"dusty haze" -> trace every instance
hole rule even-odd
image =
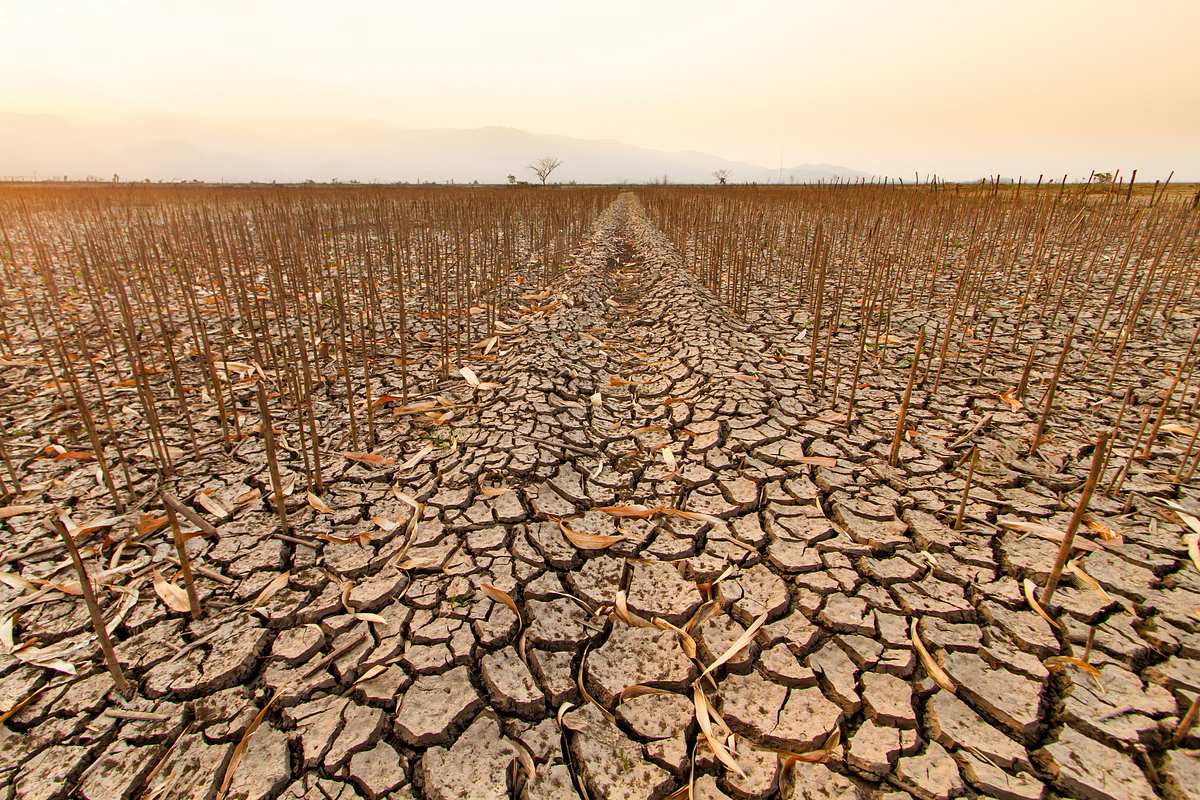
[[[505,128],[591,140],[613,140],[663,152],[694,151],[742,165],[743,180],[808,163],[835,164],[866,175],[912,176],[913,171],[967,179],[985,174],[1086,176],[1089,170],[1139,169],[1139,178],[1200,178],[1200,97],[1195,76],[1200,73],[1200,5],[1193,2],[964,4],[947,2],[855,3],[851,9],[813,3],[605,3],[408,4],[360,3],[338,5],[292,2],[187,4],[138,2],[25,4],[0,11],[0,113],[6,121],[0,174],[122,172],[130,177],[350,177],[464,179],[440,164],[418,177],[402,157],[403,130]],[[558,176],[565,180],[637,180],[682,167],[670,159],[640,161],[627,151],[603,167],[566,163]],[[514,169],[489,160],[480,180]]]

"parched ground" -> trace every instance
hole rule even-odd
[[[1153,457],[1128,478],[1140,501],[1131,509],[1098,491],[1075,564],[1054,599],[1055,626],[1030,609],[1020,582],[1044,583],[1089,467],[1089,440],[1072,441],[1069,420],[1090,398],[1067,393],[1049,458],[1020,454],[1038,412],[963,386],[912,398],[917,435],[902,445],[898,467],[886,465],[904,371],[871,377],[847,431],[844,403],[811,393],[806,380],[808,346],[781,311],[736,320],[698,284],[631,195],[605,211],[555,294],[562,303],[548,313],[505,319],[480,391],[458,385],[456,415],[391,464],[338,463],[321,511],[297,491],[289,499],[291,532],[280,536],[271,508],[247,491],[268,485],[262,442],[254,438],[179,483],[180,497],[207,486],[225,514],[195,506],[219,531],[188,543],[205,614],[195,623],[160,603],[151,584],[174,551],[159,532],[111,562],[90,564],[101,593],[118,657],[137,690],[129,699],[114,695],[80,599],[48,586],[29,592],[21,577],[70,581],[69,566],[31,514],[5,518],[3,611],[40,644],[40,660],[0,655],[0,708],[15,709],[0,734],[1,798],[338,798],[662,798],[692,785],[694,798],[1200,797],[1198,737],[1171,739],[1200,686],[1200,572],[1188,555],[1183,526],[1156,498],[1190,503],[1188,492],[1162,480]],[[981,451],[962,530],[953,530],[971,443]],[[914,631],[947,676],[934,682],[914,645]],[[63,488],[48,484],[31,504],[54,504]],[[46,667],[56,657],[77,665],[75,676]],[[1131,451],[1125,441],[1113,454],[1112,476]],[[1004,527],[1011,520],[1040,523],[1033,533]]]

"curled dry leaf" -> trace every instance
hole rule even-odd
[[[362,452],[348,451],[341,454],[345,459],[371,466],[383,466],[395,464],[396,460],[393,458],[379,454]]]
[[[697,722],[710,748],[714,754],[725,766],[743,778],[747,775],[738,763],[729,752],[714,731],[710,715],[711,707],[698,680],[693,685],[693,700]]]
[[[156,571],[152,571],[153,587],[157,595],[171,610],[182,613],[187,613],[190,609],[188,598],[186,591],[169,581]]]
[[[1195,568],[1200,572],[1200,534],[1194,533],[1189,534],[1185,534],[1183,538],[1186,544],[1190,558]]]
[[[1073,667],[1081,670],[1089,674],[1098,681],[1101,675],[1101,671],[1093,665],[1079,657],[1069,656],[1054,656],[1044,660],[1043,664],[1050,670],[1061,669],[1069,667]]]
[[[558,520],[559,527],[565,538],[575,547],[582,550],[602,550],[623,541],[624,537],[620,535],[588,534],[575,531],[565,524],[562,520]]]
[[[950,678],[934,659],[924,645],[918,633],[918,619],[914,617],[911,621],[910,628],[910,639],[918,655],[927,674],[938,686],[952,694],[956,694],[956,689]]]
[[[1079,558],[1074,558],[1069,561],[1066,566],[1066,571],[1072,574],[1076,577],[1089,588],[1098,593],[1103,600],[1107,603],[1112,603],[1113,599],[1095,578],[1085,572],[1079,562]]]
[[[664,506],[647,507],[618,505],[598,507],[593,510],[623,518],[648,519],[658,515],[707,522],[716,525],[724,525],[724,520],[713,515]]]
[[[398,467],[397,473],[403,473],[415,466],[427,455],[434,450],[434,446],[431,442],[424,447]],[[393,458],[390,463],[395,463]]]
[[[36,587],[32,582],[20,575],[6,570],[0,571],[0,583],[4,583],[10,587],[19,591],[35,591]]]
[[[144,513],[139,515],[138,519],[135,525],[135,529],[139,536],[145,536],[160,530],[168,524],[168,518],[165,514],[161,515],[155,515]]]
[[[747,628],[729,648],[709,665],[703,672],[699,678],[703,678],[720,666],[734,657],[752,642],[757,631],[766,622],[768,612],[764,612]]]
[[[382,530],[389,533],[395,531],[400,527],[401,523],[380,515],[371,517],[371,521]]]
[[[614,600],[613,614],[624,622],[632,627],[650,627],[653,625],[649,621],[630,611],[627,606],[627,599],[625,589],[617,590]]]
[[[693,637],[686,631],[659,617],[653,618],[653,625],[663,630],[669,630],[675,632],[679,640],[681,648],[687,657],[695,660],[697,652],[697,646]]]
[[[281,573],[271,580],[255,598],[249,605],[253,608],[257,608],[264,605],[280,590],[287,585],[290,578],[290,572],[286,571]]]
[[[836,748],[840,745],[841,730],[838,726],[829,735],[820,749],[803,753],[797,753],[789,751],[775,750],[779,757],[785,770],[790,769],[795,763],[823,763],[829,760]]]
[[[520,765],[525,774],[525,779],[527,784],[535,780],[537,772],[531,751],[520,739],[509,739],[505,739],[514,752],[514,758]]]
[[[606,708],[593,698],[586,688],[586,669],[587,657],[591,646],[589,642],[584,648],[578,672],[576,674],[576,684],[582,698],[587,702],[594,706],[610,721],[614,720],[614,715]]]
[[[225,509],[223,505],[209,494],[207,490],[202,490],[195,495],[194,501],[206,511],[215,517],[222,518],[228,515],[229,512]]]
[[[389,668],[384,664],[375,664],[366,670],[351,686],[352,689],[365,682],[369,681],[385,672]]]
[[[257,502],[262,496],[261,490],[257,488],[253,488],[233,498],[236,506],[241,507]]]
[[[1002,527],[1036,536],[1046,540],[1061,543],[1066,533],[1043,524],[1009,518],[1000,518],[997,523]],[[1073,539],[1072,547],[1087,552],[1091,552],[1101,549],[1108,549],[1102,544],[1077,536]]]
[[[1037,600],[1035,595],[1036,587],[1029,578],[1025,578],[1022,584],[1024,596],[1033,611],[1049,623],[1053,627],[1058,628],[1062,628],[1061,624],[1050,616]]]
[[[13,613],[8,613],[0,621],[0,645],[5,653],[11,653],[16,649],[15,642],[14,624],[15,616]]]
[[[277,688],[268,700],[251,721],[233,751],[225,771],[221,785],[216,796],[217,800],[224,800],[233,780],[235,772],[243,758],[251,737],[260,725],[271,707],[279,696],[281,690]]]
[[[1122,538],[1120,534],[1115,531],[1108,525],[1102,521],[1089,516],[1084,522],[1088,528],[1098,534],[1103,541],[1108,542],[1121,542]]]
[[[35,513],[39,510],[37,506],[29,505],[9,505],[0,508],[0,520],[7,519],[18,516]]]
[[[473,388],[479,388],[481,383],[477,375],[468,366],[464,366],[459,369],[460,374],[467,383],[467,384]]]
[[[523,618],[513,598],[508,593],[489,583],[482,583],[479,588],[485,595],[494,601],[501,603],[510,609],[517,617],[520,625],[523,626]]]
[[[321,498],[309,490],[306,494],[306,499],[309,506],[319,513],[326,514],[332,514],[334,510]]]
[[[625,687],[618,695],[617,704],[618,705],[636,697],[651,694],[676,694],[668,690],[643,684],[634,684]]]

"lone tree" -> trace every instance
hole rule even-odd
[[[729,177],[731,176],[730,170],[724,169],[719,169],[712,172],[712,177],[717,180],[719,185],[726,185]]]
[[[552,156],[546,156],[532,163],[528,167],[540,180],[542,185],[544,186],[550,174],[562,164],[561,160]]]

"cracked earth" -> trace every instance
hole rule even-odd
[[[504,319],[497,360],[477,377],[504,388],[461,393],[463,408],[437,445],[398,465],[344,464],[329,475],[326,515],[290,496],[292,536],[278,536],[270,507],[235,502],[248,489],[240,462],[191,479],[232,511],[208,518],[220,534],[187,543],[205,616],[196,622],[153,601],[148,583],[121,608],[108,608],[117,656],[138,689],[131,698],[116,697],[88,629],[87,609],[72,598],[22,606],[21,624],[46,642],[77,643],[78,675],[64,677],[6,656],[0,662],[0,708],[18,708],[0,732],[0,798],[165,798],[258,800],[660,798],[691,788],[693,798],[1139,798],[1200,796],[1195,733],[1175,744],[1170,737],[1200,686],[1200,573],[1190,564],[1178,522],[1098,495],[1091,510],[1121,532],[1116,544],[1088,534],[1079,563],[1098,586],[1068,574],[1057,595],[1059,627],[1030,610],[1020,581],[1046,579],[1058,542],[1000,525],[1008,517],[1064,529],[1087,470],[1088,456],[1077,446],[1052,473],[1002,450],[1035,417],[957,389],[941,401],[916,392],[912,413],[919,422],[941,420],[951,440],[919,436],[902,444],[898,467],[886,463],[903,375],[877,378],[859,397],[855,424],[806,382],[808,344],[765,303],[738,321],[702,287],[632,195],[623,195],[602,213],[554,292],[564,302],[546,313]],[[39,554],[33,519],[6,518],[8,569],[58,565],[63,554]],[[959,437],[969,434],[984,452],[961,531],[951,527],[964,482]],[[949,679],[950,690],[932,679],[914,644],[913,630]],[[1053,661],[1085,653],[1095,673]],[[260,458],[263,445],[251,440],[239,455]],[[990,411],[991,426],[972,429]]]

